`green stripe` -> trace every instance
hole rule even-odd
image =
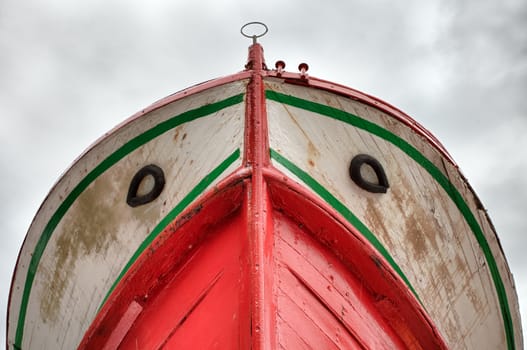
[[[240,149],[237,149],[226,159],[201,180],[155,227],[152,231],[141,244],[125,266],[103,300],[99,308],[99,309],[104,305],[108,298],[122,278],[142,253],[165,228],[192,202],[215,180],[231,165],[238,159],[240,158]]]
[[[316,193],[321,197],[336,210],[362,234],[377,250],[388,262],[391,266],[403,280],[418,300],[420,300],[415,290],[401,269],[387,250],[377,238],[361,220],[356,216],[341,202],[328,191],[324,186],[319,183],[307,173],[298,167],[293,163],[274,150],[270,149],[271,158],[275,160],[282,165],[300,179]]]
[[[506,334],[507,341],[509,350],[515,349],[514,334],[514,330],[507,297],[504,285],[495,260],[489,245],[485,237],[484,233],[477,220],[462,196],[456,188],[442,172],[428,159],[409,143],[400,137],[383,128],[378,125],[347,112],[325,105],[283,94],[274,91],[266,90],[266,97],[271,100],[289,105],[339,120],[371,133],[391,143],[400,149],[425,169],[446,192],[462,214],[473,233],[483,252],[493,280],[498,297]]]
[[[34,278],[41,258],[49,240],[56,227],[70,207],[81,193],[99,176],[124,157],[144,144],[179,125],[211,114],[228,107],[242,102],[244,94],[242,93],[218,102],[202,106],[185,112],[171,118],[159,124],[127,142],[104,160],[82,179],[61,204],[50,219],[43,231],[37,243],[31,258],[22,297],[15,339],[15,346],[21,347],[23,336],[23,331],[29,298]]]

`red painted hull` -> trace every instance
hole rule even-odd
[[[160,349],[233,348],[298,349],[302,348],[337,349],[373,348],[377,349],[444,348],[442,340],[412,295],[373,248],[332,210],[295,185],[288,183],[283,175],[274,170],[265,170],[263,200],[265,204],[264,217],[256,219],[267,228],[261,246],[255,246],[255,240],[248,235],[255,218],[249,214],[252,174],[240,170],[169,226],[152,244],[152,248],[137,261],[106,303],[80,345],[79,349]],[[261,320],[256,319],[255,295],[263,295],[264,305],[257,305],[264,315]],[[261,250],[263,265],[255,264],[255,250]],[[261,276],[264,285],[253,284]]]
[[[7,334],[9,349],[251,349],[434,349],[459,348],[515,348],[522,345],[518,306],[513,282],[491,223],[476,196],[443,146],[424,128],[396,108],[360,92],[306,75],[307,65],[300,65],[300,74],[283,71],[283,62],[274,70],[267,70],[260,44],[251,45],[245,71],[189,88],[153,104],[114,130],[83,155],[54,187],[34,220],[20,254],[11,289]]]
[[[365,348],[374,349],[428,349],[445,348],[443,340],[411,291],[365,238],[332,208],[271,166],[263,83],[263,52],[259,44],[254,44],[249,51],[250,82],[247,88],[245,144],[242,167],[223,181],[167,227],[138,259],[110,295],[84,337],[78,349],[203,349],[208,348],[235,349]]]

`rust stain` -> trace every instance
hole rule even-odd
[[[468,272],[466,267],[467,263],[466,262],[460,255],[456,255],[455,257],[456,269],[457,273],[458,271],[458,276],[463,280],[468,280],[469,278]]]
[[[308,146],[307,150],[308,158],[308,164],[312,167],[316,166],[315,165],[315,160],[320,154],[320,153],[312,142],[308,139]]]
[[[313,142],[311,140],[308,135],[297,120],[296,118],[286,106],[284,106],[285,111],[287,112],[289,116],[292,121],[302,133],[304,136],[307,142],[307,148],[308,162],[309,166],[313,166],[314,168],[316,159],[320,156],[320,153]]]
[[[181,126],[181,125],[175,128],[173,140],[175,141],[173,142],[177,142],[179,137]]]
[[[449,270],[447,261],[442,263],[438,265],[434,272],[436,278],[439,282],[440,286],[445,290],[450,299],[455,293],[455,289],[456,287],[453,281],[452,275]]]
[[[390,232],[387,228],[384,221],[385,214],[381,210],[377,208],[376,204],[377,200],[374,198],[367,197],[366,200],[367,205],[366,210],[366,218],[368,222],[368,225],[375,234],[382,235],[383,239],[389,247],[393,247],[394,243],[391,236],[390,237]]]
[[[394,197],[395,203],[400,212],[403,213],[405,212],[406,201],[408,200],[408,194],[406,186],[408,185],[403,181],[400,172],[396,172],[396,177],[399,183],[392,183],[390,187],[390,194]]]
[[[479,314],[477,315],[484,314],[486,308],[484,307],[489,304],[484,303],[473,288],[466,288],[465,291],[467,295],[468,299],[471,303],[474,309]]]
[[[426,255],[428,254],[428,249],[426,235],[426,230],[423,226],[423,223],[418,219],[414,213],[412,213],[405,219],[405,226],[406,240],[408,243],[417,259],[422,260],[426,259]]]
[[[489,303],[484,302],[478,294],[471,283],[466,283],[462,288],[468,299],[477,313],[483,312],[485,310],[485,306]],[[462,256],[456,254],[455,261],[456,265],[455,269],[456,273],[456,277],[463,281],[471,281],[470,271],[467,263]]]
[[[54,232],[57,236],[55,255],[55,264],[49,269],[44,271],[42,277],[44,286],[40,306],[41,317],[44,322],[56,322],[60,316],[60,305],[70,282],[74,278],[73,274],[77,261],[88,255],[103,255],[109,245],[116,241],[121,218],[119,212],[115,210],[118,201],[123,200],[122,196],[116,196],[116,185],[121,177],[119,172],[114,171],[113,176],[100,179],[86,189],[79,197],[63,220],[60,231]]]
[[[406,241],[409,242],[414,254],[420,259],[427,259],[427,254],[435,254],[440,248],[437,242],[438,236],[442,235],[442,229],[437,219],[437,217],[430,212],[425,204],[415,201],[416,202],[409,204],[405,222]]]
[[[178,125],[174,130],[173,142],[176,144],[180,143],[179,144],[181,148],[183,145],[183,141],[187,138],[187,134],[185,131],[185,125]]]
[[[414,191],[408,180],[403,176],[396,176],[399,183],[391,187],[391,192],[395,199],[396,203],[404,218],[404,222],[405,240],[418,260],[424,260],[428,259],[428,255],[438,251],[440,248],[437,243],[437,236],[441,234],[441,225],[437,218],[434,214],[434,210],[431,199],[426,197],[426,195],[433,196],[433,193],[429,194],[425,193],[425,197]]]

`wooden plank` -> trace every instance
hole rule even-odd
[[[236,152],[238,156],[225,171],[229,172],[241,165],[241,155],[243,151],[244,82],[240,81],[216,88],[168,103],[128,122],[101,140],[76,162],[51,191],[32,224],[21,252],[13,286],[19,293],[13,293],[10,306],[8,340],[12,345],[18,338],[24,348],[37,343],[41,349],[75,348],[107,295],[138,248],[162,220],[219,164]],[[166,182],[160,196],[146,205],[132,208],[126,202],[131,180],[140,169],[149,164],[154,164],[163,170]],[[207,186],[213,186],[218,180],[212,181]]]
[[[347,207],[376,236],[408,278],[410,284],[447,341],[453,347],[475,345],[482,347],[502,348],[507,346],[503,318],[505,314],[497,295],[496,275],[491,276],[486,257],[466,216],[430,170],[451,181],[451,186],[461,193],[470,211],[482,228],[500,272],[498,276],[506,285],[507,295],[513,315],[514,324],[518,324],[518,309],[513,285],[510,281],[505,259],[497,244],[496,235],[486,218],[479,215],[479,201],[453,164],[443,158],[441,153],[413,130],[377,109],[329,92],[268,80],[266,88],[307,101],[304,108],[268,99],[271,148],[293,163]],[[358,187],[349,177],[348,168],[352,157],[363,152],[380,161],[387,174],[390,187],[386,194],[370,193]],[[363,118],[379,135],[340,120],[340,111]],[[308,110],[311,102],[338,108],[334,115],[327,115]],[[274,160],[272,164],[301,183],[306,180],[296,176],[283,164]],[[410,148],[427,162],[426,168],[407,153]],[[477,323],[490,330],[483,338],[473,325]],[[397,136],[379,137],[386,134]],[[399,146],[400,141],[407,145]]]

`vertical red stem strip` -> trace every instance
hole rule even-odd
[[[251,336],[253,349],[272,349],[276,338],[274,328],[275,307],[272,290],[273,277],[272,250],[272,228],[267,187],[263,175],[263,168],[269,165],[269,150],[265,98],[262,74],[265,66],[262,47],[256,42],[249,49],[249,57],[247,67],[251,72],[251,79],[247,87],[246,114],[245,145],[244,164],[252,169],[251,183],[248,185],[246,202],[247,214],[250,264],[251,304]]]

